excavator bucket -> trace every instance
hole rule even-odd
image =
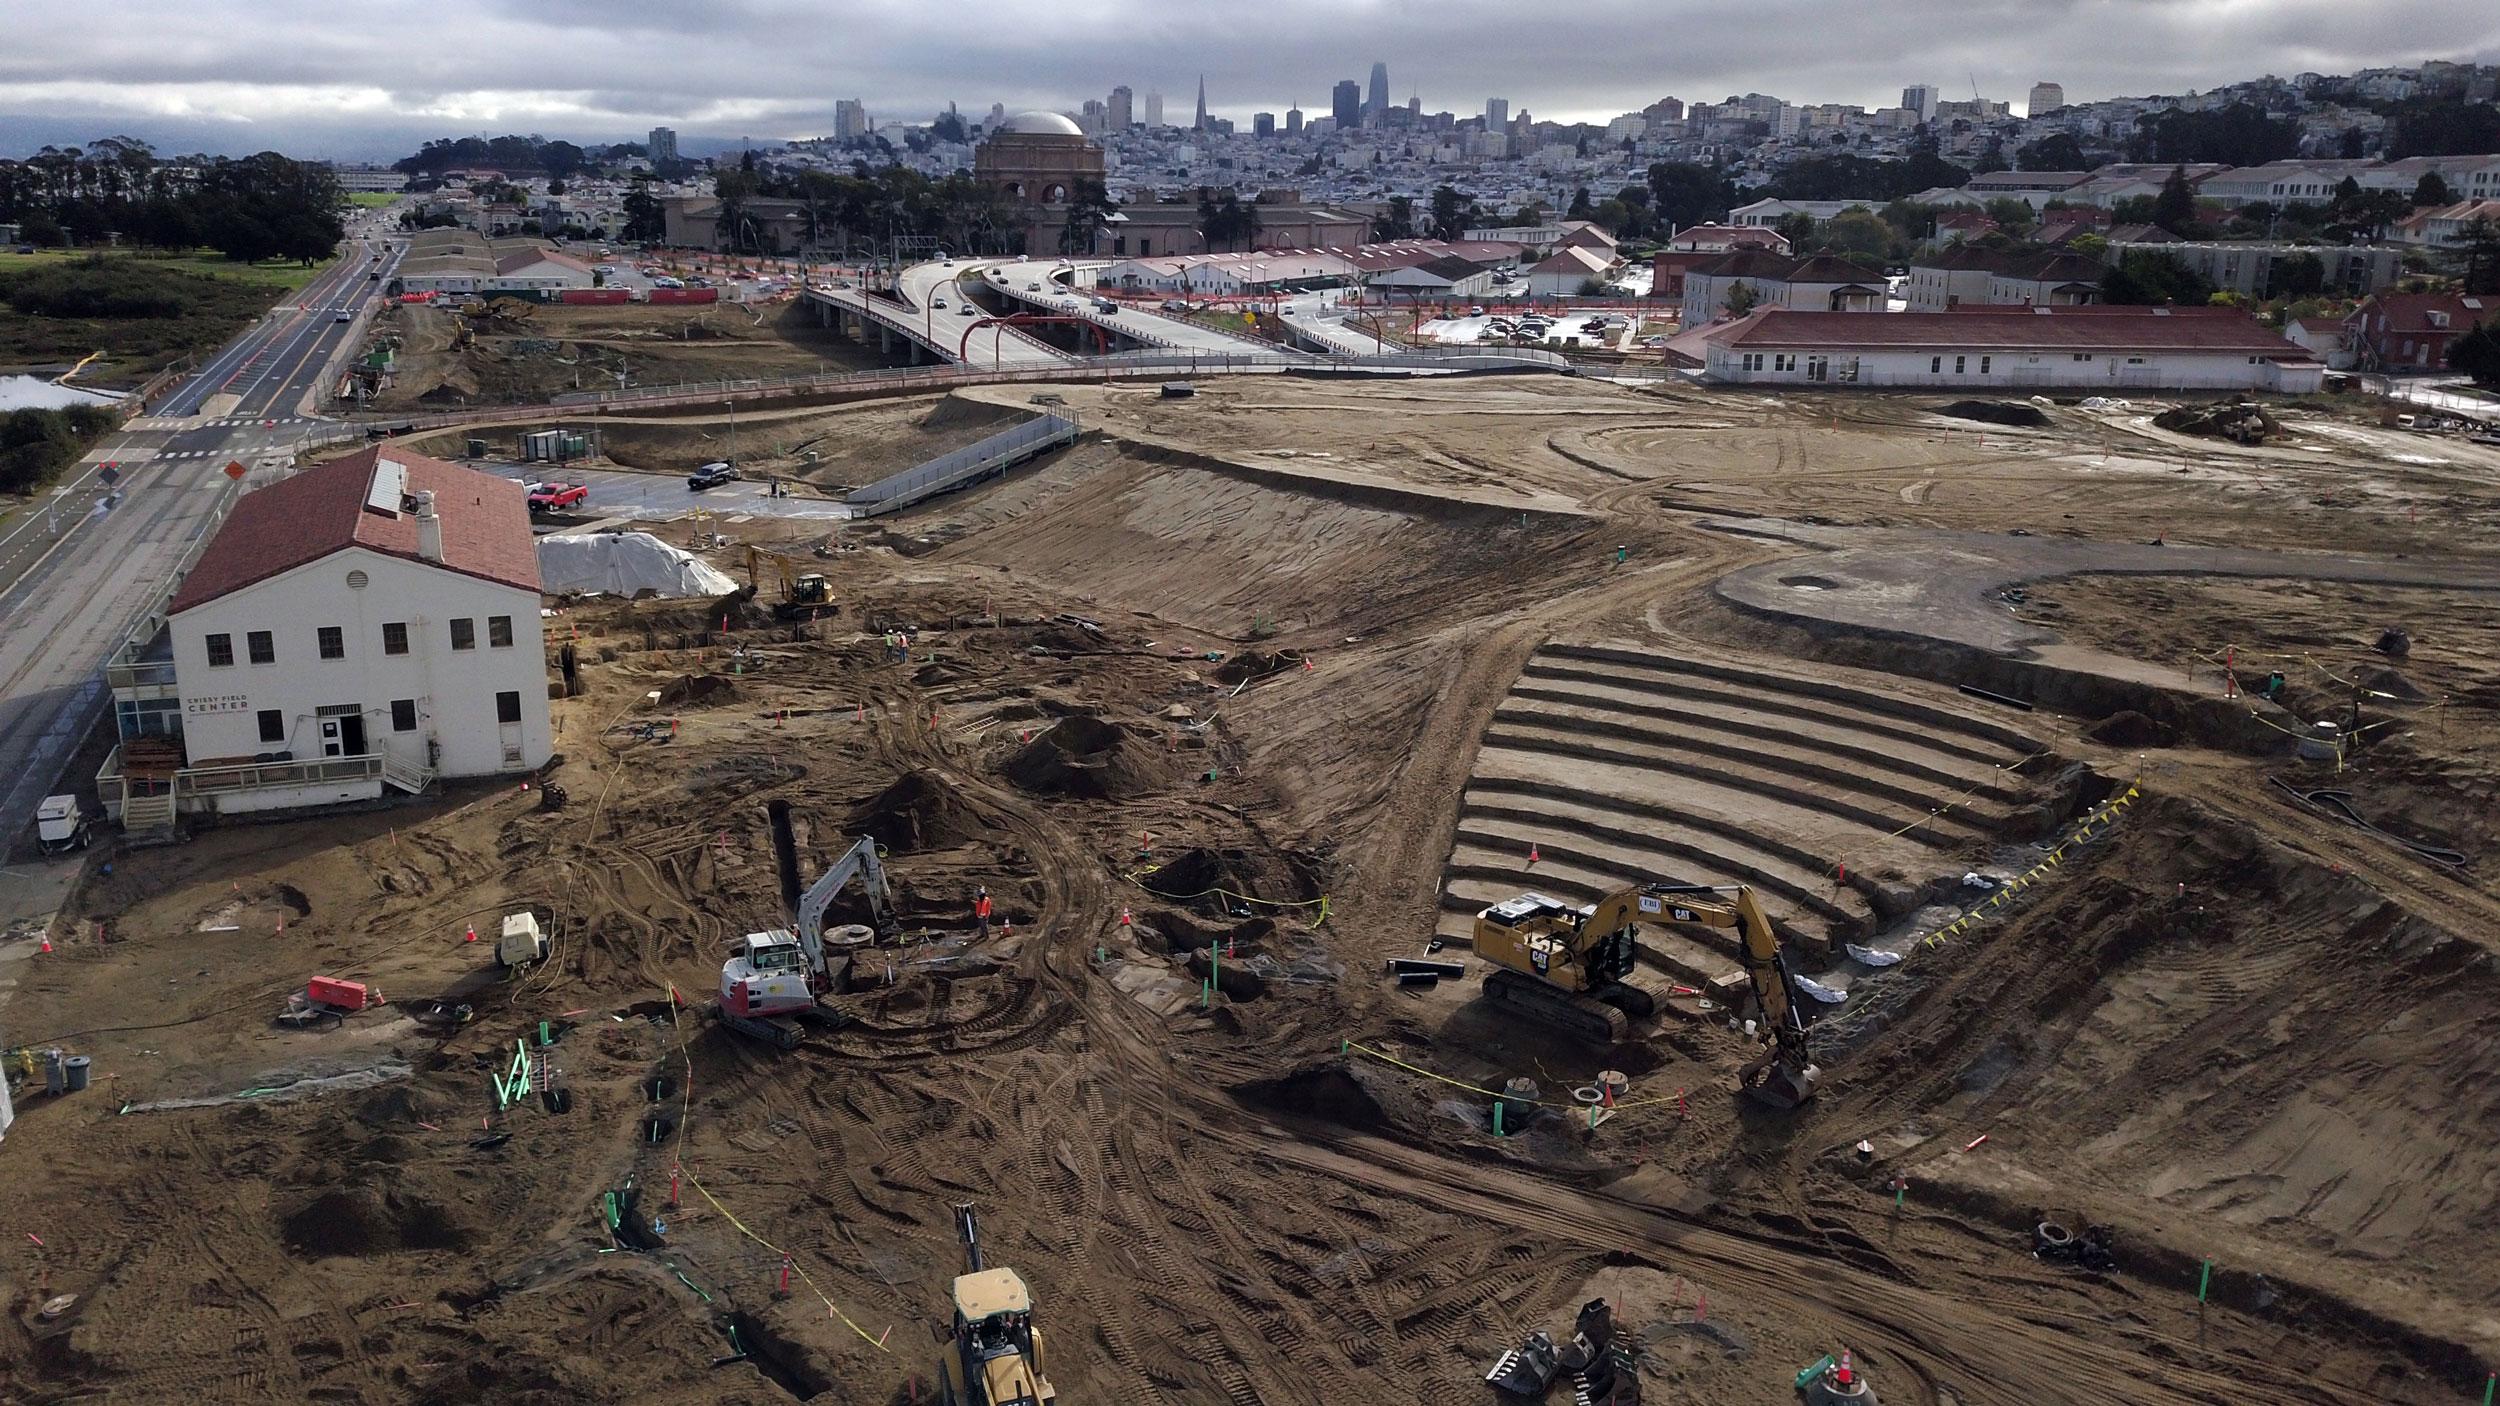
[[[1784,1111],[1797,1109],[1813,1099],[1820,1083],[1820,1069],[1810,1064],[1799,1069],[1773,1057],[1762,1066],[1758,1077],[1749,1077],[1745,1091],[1757,1101],[1769,1107]]]

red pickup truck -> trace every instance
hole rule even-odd
[[[587,486],[557,482],[545,482],[531,485],[526,493],[530,512],[547,512],[575,506],[584,502],[587,496]]]

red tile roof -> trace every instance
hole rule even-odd
[[[1877,349],[2120,351],[2186,351],[2253,355],[2289,360],[2309,360],[2313,354],[2236,309],[2158,309],[2096,306],[2016,309],[1986,307],[1934,313],[1903,312],[1878,315],[1772,309],[1718,331],[1706,340],[1729,347],[1820,350]]]
[[[441,568],[535,592],[542,589],[524,491],[519,483],[385,445],[378,445],[307,470],[243,495],[187,576],[169,608],[175,614],[352,547],[420,561],[413,512],[388,513],[365,505],[380,461],[404,466],[407,492],[433,491],[443,536]]]

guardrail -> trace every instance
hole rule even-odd
[[[571,395],[556,404],[481,407],[390,420],[412,432],[523,418],[543,418],[548,409],[594,413],[765,401],[807,394],[896,393],[974,385],[1117,380],[1175,372],[1205,375],[1273,372],[1289,367],[1451,370],[1451,364],[1534,365],[1568,373],[1576,368],[1566,356],[1539,348],[1413,347],[1389,354],[1317,356],[1276,353],[1135,352],[1088,358],[1059,365],[1001,369],[954,366],[903,368],[772,378],[752,378]],[[344,433],[351,437],[362,432],[353,427]]]
[[[1013,427],[851,492],[845,500],[867,514],[893,511],[950,488],[966,484],[1074,440],[1081,432],[1075,420],[1051,413]]]

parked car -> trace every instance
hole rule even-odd
[[[1471,305],[1468,310],[1468,316],[1482,316],[1486,315],[1486,308],[1482,305]]]
[[[658,288],[675,289],[680,289],[686,286],[684,282],[678,278],[667,276],[663,276],[653,280],[653,286]]]
[[[738,480],[741,476],[734,466],[726,462],[712,462],[704,465],[688,477],[687,483],[690,491],[702,491]]]
[[[527,502],[531,513],[548,512],[581,504],[587,499],[587,489],[585,485],[551,481],[530,485],[527,491]]]

